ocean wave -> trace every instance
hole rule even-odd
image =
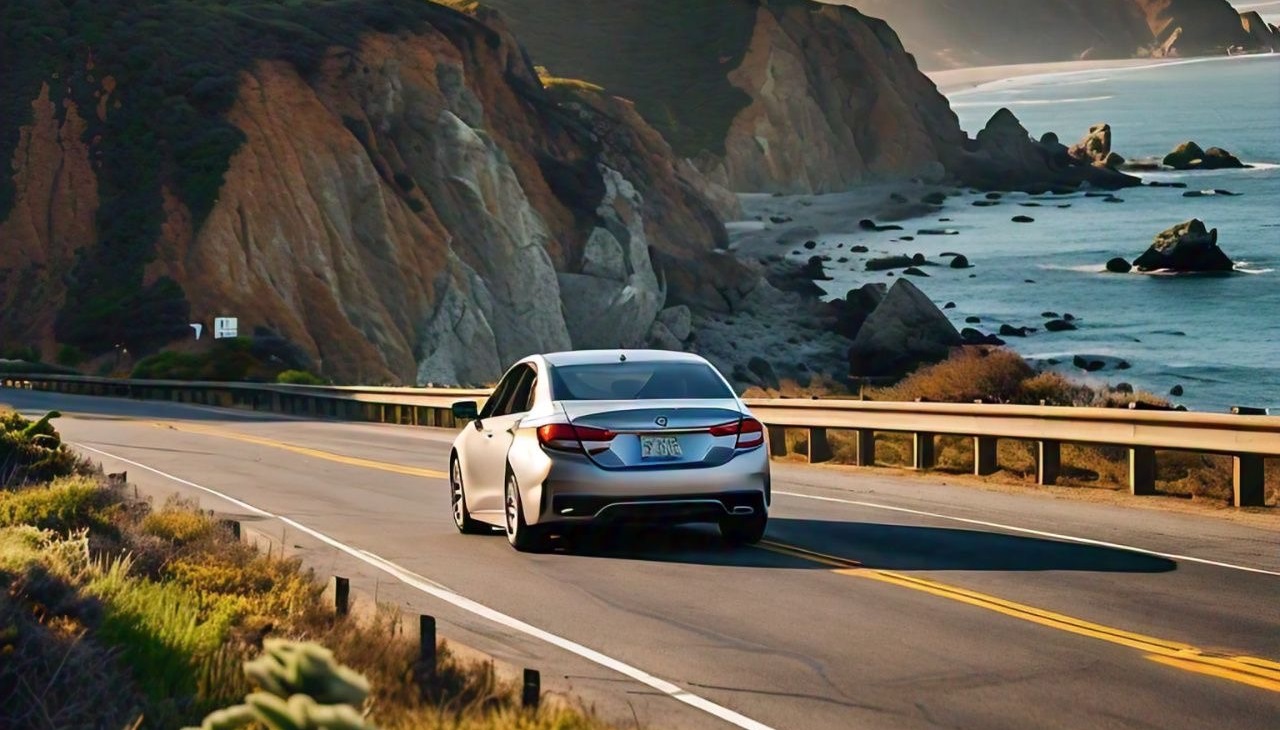
[[[995,105],[1010,106],[1031,106],[1097,102],[1113,99],[1111,94],[1102,96],[1069,98],[1061,99],[1040,99],[967,102],[955,102],[951,104],[952,108],[986,107]]]
[[[1272,273],[1276,270],[1273,268],[1251,268],[1254,262],[1244,261],[1235,262],[1235,271],[1242,273],[1254,275]]]
[[[1105,264],[1066,265],[1048,264],[1038,264],[1037,269],[1045,270],[1070,271],[1084,273],[1101,273],[1106,271]]]

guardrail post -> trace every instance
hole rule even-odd
[[[810,427],[808,437],[808,462],[812,464],[830,461],[833,457],[827,436],[827,428]]]
[[[857,466],[874,466],[876,462],[876,447],[874,430],[869,429],[858,429],[855,431],[856,437],[856,455],[855,462]]]
[[[1265,506],[1265,494],[1264,463],[1263,456],[1256,454],[1238,454],[1233,457],[1233,505],[1237,507],[1258,507]]]
[[[787,449],[785,428],[776,426],[767,426],[770,451],[771,457],[783,457],[787,455]]]
[[[1037,441],[1037,484],[1044,486],[1055,484],[1060,474],[1061,466],[1061,443],[1057,441]]]
[[[917,470],[928,470],[933,468],[936,462],[935,434],[927,432],[916,432],[912,434],[913,446],[913,468]]]
[[[993,474],[998,471],[998,452],[997,447],[998,441],[995,437],[981,436],[974,436],[973,440],[974,458],[974,474],[978,476],[985,476]]]
[[[1129,449],[1129,483],[1131,494],[1136,495],[1154,495],[1156,491],[1156,456],[1154,448],[1143,446],[1136,446]]]

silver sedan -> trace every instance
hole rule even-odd
[[[705,360],[692,354],[639,350],[610,350],[535,355],[518,362],[503,377],[481,410],[471,400],[453,404],[454,417],[468,421],[453,443],[449,469],[454,522],[463,534],[502,528],[516,550],[545,549],[551,532],[575,525],[626,522],[669,524],[704,522],[717,524],[725,540],[736,543],[757,543],[765,532],[770,495],[770,475],[764,428],[738,399],[722,375]]]

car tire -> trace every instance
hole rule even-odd
[[[545,529],[541,526],[527,524],[524,517],[523,506],[517,481],[513,473],[508,466],[504,489],[504,512],[507,538],[512,547],[521,552],[539,552],[546,548]]]
[[[455,455],[450,458],[450,473],[449,480],[451,496],[451,505],[455,527],[463,534],[481,534],[492,531],[491,527],[472,518],[466,505],[465,494],[459,458]]]
[[[722,519],[719,524],[722,537],[726,542],[735,545],[752,545],[758,543],[764,536],[767,525],[767,514],[757,514],[746,517],[727,517]]]

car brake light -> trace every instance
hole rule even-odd
[[[579,452],[585,451],[591,455],[608,450],[612,441],[618,435],[610,430],[567,424],[548,424],[538,428],[537,433],[540,444],[545,448],[562,451]]]
[[[712,427],[708,430],[711,435],[719,437],[737,435],[735,449],[748,449],[757,447],[763,444],[764,437],[762,424],[754,418],[746,417],[741,420]]]
[[[764,427],[759,421],[753,418],[748,417],[743,419],[736,443],[736,448],[741,449],[745,449],[754,448],[762,445],[764,441]]]

